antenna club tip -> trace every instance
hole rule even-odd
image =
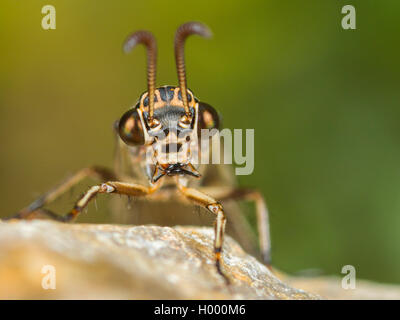
[[[126,54],[127,53],[131,52],[136,46],[136,45],[140,43],[143,44],[148,47],[149,50],[155,51],[157,46],[156,41],[152,33],[148,31],[144,30],[140,30],[135,32],[127,37],[123,44],[123,50]]]
[[[211,29],[206,25],[202,23],[198,22],[193,22],[193,30],[200,35],[206,38],[211,38],[213,35]]]
[[[130,53],[133,49],[138,43],[136,37],[133,36],[135,35],[130,35],[123,44],[123,50],[125,54],[126,54]]]
[[[213,37],[213,32],[212,34],[211,28],[210,30],[207,26],[204,33],[203,32],[203,37],[208,39]]]
[[[195,21],[191,21],[193,22],[189,22],[185,23],[178,28],[178,30],[177,35],[181,32],[186,35],[191,34],[196,34],[201,36],[205,38],[210,38],[214,35],[213,34],[211,30],[208,26],[203,23]]]

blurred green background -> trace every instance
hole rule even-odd
[[[150,29],[157,36],[159,45],[158,84],[177,84],[173,53],[173,37],[177,26],[186,21],[197,20],[206,23],[215,33],[211,41],[193,37],[189,40],[186,52],[189,86],[200,99],[213,105],[223,114],[225,126],[231,128],[255,128],[256,157],[254,175],[240,177],[240,184],[259,188],[266,196],[270,208],[274,266],[289,272],[315,268],[326,274],[339,274],[343,265],[355,265],[358,277],[400,283],[400,52],[399,48],[400,2],[368,0],[260,1],[156,1],[2,0],[0,6],[0,134],[1,140],[0,179],[1,216],[5,216],[18,210],[68,174],[91,164],[112,165],[114,142],[112,123],[126,111],[146,88],[144,50],[140,47],[127,57],[121,51],[122,42],[130,32],[140,29]],[[357,9],[357,30],[341,29],[341,7],[352,3]],[[41,8],[48,3],[57,9],[57,29],[44,31],[41,26]],[[90,210],[80,221],[96,221],[96,215]]]

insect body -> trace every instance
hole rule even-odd
[[[146,197],[149,201],[154,200],[161,201],[175,196],[176,201],[188,201],[204,208],[215,216],[215,227],[214,250],[217,271],[228,281],[222,270],[222,249],[227,216],[220,202],[230,200],[247,200],[254,201],[256,205],[260,246],[265,263],[270,266],[270,250],[268,214],[264,199],[258,191],[247,189],[240,189],[228,184],[216,187],[209,183],[211,175],[216,177],[209,166],[201,165],[198,160],[202,150],[199,145],[199,133],[201,129],[219,129],[220,122],[217,111],[209,105],[198,100],[187,87],[184,58],[184,44],[187,37],[194,33],[208,38],[211,33],[205,25],[195,22],[190,22],[178,27],[175,38],[175,55],[180,86],[165,86],[156,88],[156,41],[151,32],[139,31],[129,36],[124,45],[124,51],[129,52],[138,44],[144,44],[147,49],[147,72],[148,90],[141,95],[136,105],[125,113],[116,124],[118,151],[115,171],[98,167],[92,167],[81,170],[16,214],[13,218],[33,219],[44,215],[54,219],[67,222],[75,220],[89,202],[99,194],[117,194],[138,197]],[[101,184],[93,186],[79,198],[72,210],[65,215],[59,216],[45,209],[45,205],[88,176],[101,180]]]

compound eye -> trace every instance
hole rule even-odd
[[[121,138],[126,144],[131,145],[143,145],[145,141],[143,129],[141,121],[138,113],[136,108],[128,111],[122,116],[119,122],[119,134]]]
[[[216,110],[211,106],[205,103],[201,102],[199,102],[199,109],[198,116],[199,114],[198,127],[200,129],[207,129],[211,130],[212,129],[220,129],[220,121],[219,116]]]

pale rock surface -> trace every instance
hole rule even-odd
[[[200,299],[316,299],[318,296],[290,286],[282,282],[276,277],[262,264],[244,252],[238,244],[229,237],[226,237],[223,256],[224,262],[223,267],[232,283],[229,287],[215,270],[212,242],[214,235],[212,228],[107,225],[85,224],[66,224],[40,220],[34,221],[16,221],[0,223],[0,299]],[[49,286],[48,273],[42,274],[42,268],[47,265],[54,266],[56,274],[56,289],[42,289],[42,283]]]
[[[293,277],[277,272],[273,274],[261,263],[243,251],[241,247],[230,237],[226,237],[223,256],[224,262],[223,267],[232,283],[229,287],[215,270],[212,242],[214,235],[212,228],[141,226],[87,224],[66,224],[42,220],[29,221],[0,222],[0,299],[317,299],[321,298],[334,299],[400,299],[400,287],[396,285],[385,285],[357,279],[356,290],[344,290],[341,286],[341,277],[319,277],[313,278]],[[42,285],[49,286],[49,271],[42,267],[51,265],[55,268],[56,289],[43,289]]]

